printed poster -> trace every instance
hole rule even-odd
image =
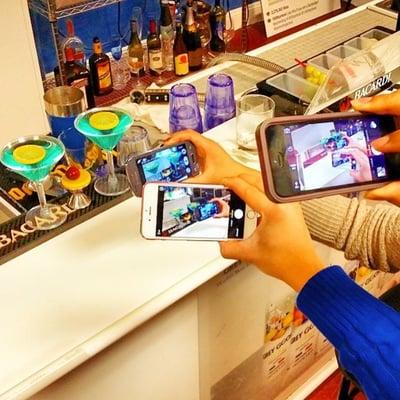
[[[262,6],[266,31],[267,37],[273,36],[279,33],[286,31],[316,18],[334,11],[341,7],[340,0],[266,0],[262,0]]]

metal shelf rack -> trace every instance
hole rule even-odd
[[[50,22],[53,40],[56,50],[57,60],[60,71],[61,84],[65,84],[66,79],[65,70],[63,62],[62,45],[62,40],[59,35],[58,24],[58,19],[69,17],[81,13],[101,8],[102,7],[118,3],[124,0],[90,0],[82,1],[76,4],[66,7],[61,7],[57,8],[56,0],[28,0],[28,5],[30,10],[43,16]]]

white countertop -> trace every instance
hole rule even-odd
[[[220,257],[217,243],[197,242],[195,246],[191,242],[168,241],[146,241],[139,235],[140,199],[131,198],[4,264],[0,268],[0,400],[24,398],[35,393],[95,354],[197,287],[227,267],[231,262]],[[206,134],[219,142],[229,140],[233,144],[235,135],[235,121],[231,120]],[[251,53],[255,54],[282,43],[282,39]],[[199,74],[210,74],[209,70]]]
[[[131,198],[125,201],[2,265],[0,269],[0,298],[1,310],[0,349],[0,399],[25,397],[36,392],[98,352],[229,266],[232,262],[220,257],[218,244],[214,242],[197,242],[195,246],[190,242],[145,240],[139,234],[141,199]],[[236,121],[232,120],[214,130],[210,135],[221,139],[234,133]]]

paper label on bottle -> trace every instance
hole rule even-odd
[[[187,52],[179,55],[174,58],[175,66],[175,74],[178,75],[184,75],[188,74],[189,70],[189,61]]]
[[[101,89],[105,89],[111,86],[112,84],[111,71],[110,64],[109,62],[105,62],[103,63],[99,63],[97,64],[97,68],[99,87]]]
[[[138,57],[129,57],[128,60],[129,67],[132,74],[137,74],[141,71],[140,70],[144,68],[144,64],[143,59],[139,59]]]
[[[162,69],[163,67],[162,51],[160,50],[149,50],[149,68],[153,70]]]

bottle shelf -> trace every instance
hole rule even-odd
[[[124,0],[89,0],[78,2],[72,5],[64,7],[57,7],[57,2],[54,0],[28,0],[29,8],[33,11],[38,13],[46,18],[51,21],[61,18],[69,17],[77,14],[93,10],[123,1]]]

